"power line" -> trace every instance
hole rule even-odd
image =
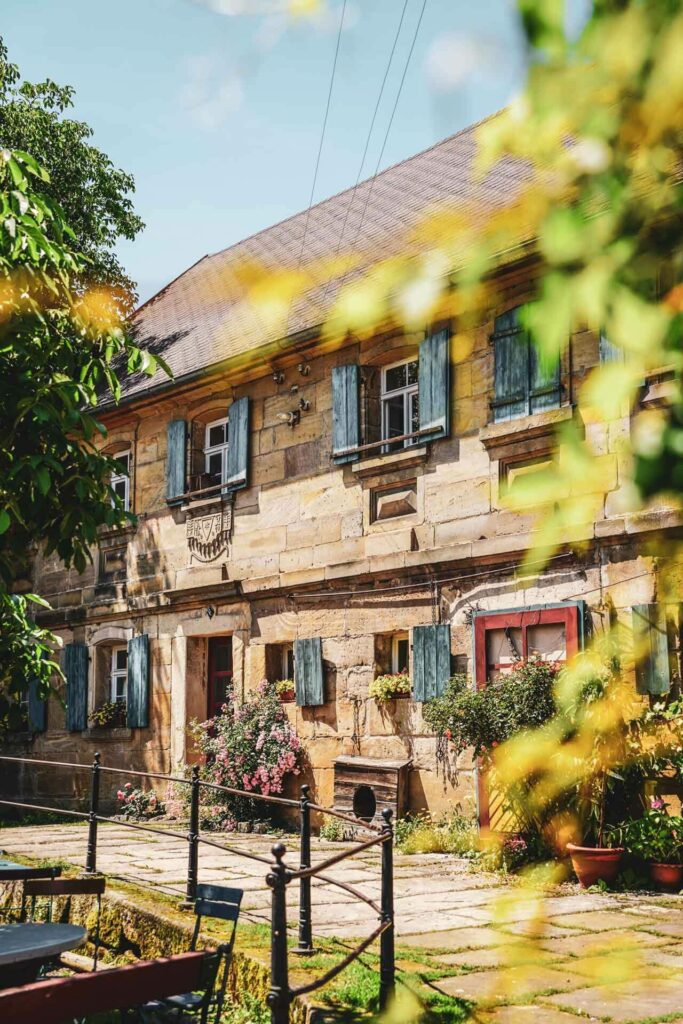
[[[398,106],[416,43],[428,0],[423,0],[422,5],[402,74],[391,115],[389,120],[380,152],[370,184],[357,230],[351,248],[355,248],[364,220],[375,183]],[[339,287],[343,285],[347,272],[345,272]]]
[[[364,149],[357,176],[350,199],[347,205],[344,218],[335,253],[335,261],[339,254],[341,247],[350,212],[354,202],[357,189],[360,182],[371,139],[381,102],[403,24],[409,0],[404,0],[403,6],[385,70],[366,139]],[[327,283],[321,301],[322,306],[324,304],[331,281],[331,277]]]
[[[344,0],[340,20],[328,93],[325,111],[320,138],[311,191],[305,220],[301,246],[297,266],[297,272],[300,268],[304,250],[310,214],[313,202],[328,118],[329,114],[338,58],[347,2]]]

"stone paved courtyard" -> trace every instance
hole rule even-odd
[[[495,875],[472,872],[464,861],[448,856],[397,856],[395,863],[395,902],[399,965],[406,973],[420,973],[434,991],[470,999],[478,1004],[477,1020],[501,1024],[577,1024],[577,1014],[585,1019],[626,1024],[638,1021],[683,1023],[683,897],[651,894],[593,894],[568,885],[543,893],[508,884]],[[138,833],[116,824],[100,827],[97,866],[107,874],[181,896],[188,866],[186,842],[174,838]],[[244,917],[256,923],[269,920],[270,894],[265,884],[266,866],[214,848],[201,847],[199,880],[234,885],[245,889]],[[83,866],[87,832],[82,825],[16,827],[0,831],[0,849],[11,855],[58,859]],[[313,934],[351,939],[363,937],[377,921],[372,910],[341,889],[319,884],[314,887]],[[329,870],[329,874],[378,900],[380,893],[379,854],[368,850]],[[268,856],[274,837],[253,835],[225,838],[235,848]],[[341,845],[314,841],[313,860],[318,862],[338,851]],[[297,921],[297,885],[291,884],[288,893],[291,926]],[[298,864],[297,839],[285,836],[291,866]]]

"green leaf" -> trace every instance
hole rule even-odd
[[[11,522],[10,516],[6,509],[0,509],[0,535],[5,533],[9,527]]]

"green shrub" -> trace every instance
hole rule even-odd
[[[344,822],[337,818],[330,816],[326,816],[320,828],[319,833],[320,838],[330,841],[344,841],[346,833]]]

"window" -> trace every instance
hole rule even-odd
[[[382,440],[417,432],[420,428],[418,381],[418,360],[406,361],[383,368],[381,386],[381,414]],[[385,446],[384,451],[394,450],[416,443],[417,437]]]
[[[130,510],[130,451],[117,452],[113,457],[123,466],[112,474],[110,482],[112,489],[121,501],[126,512]]]
[[[233,666],[232,659],[232,640],[231,636],[210,637],[208,645],[208,717],[212,718],[222,713],[223,706],[227,703],[232,691]]]
[[[280,679],[285,680],[294,680],[294,655],[293,644],[282,645],[281,656],[281,672]]]
[[[495,423],[533,414],[540,411],[559,407],[561,391],[559,359],[549,366],[542,360],[520,318],[521,307],[517,307],[495,318],[491,342],[494,348],[494,398],[491,404]]]
[[[409,649],[409,639],[407,633],[399,633],[393,635],[391,639],[391,669],[392,673],[408,673],[410,656]]]
[[[475,656],[477,685],[481,687],[501,675],[511,671],[515,664],[533,657],[561,665],[579,649],[581,634],[581,621],[578,604],[553,605],[532,609],[480,614],[475,614]]]
[[[128,651],[127,646],[117,646],[112,649],[111,656],[111,673],[110,677],[111,685],[111,701],[116,702],[122,702],[126,700],[127,696],[128,666]]]
[[[227,464],[228,446],[228,418],[222,418],[206,425],[204,450],[205,458],[205,472],[209,478],[209,486],[226,483],[228,474]]]

